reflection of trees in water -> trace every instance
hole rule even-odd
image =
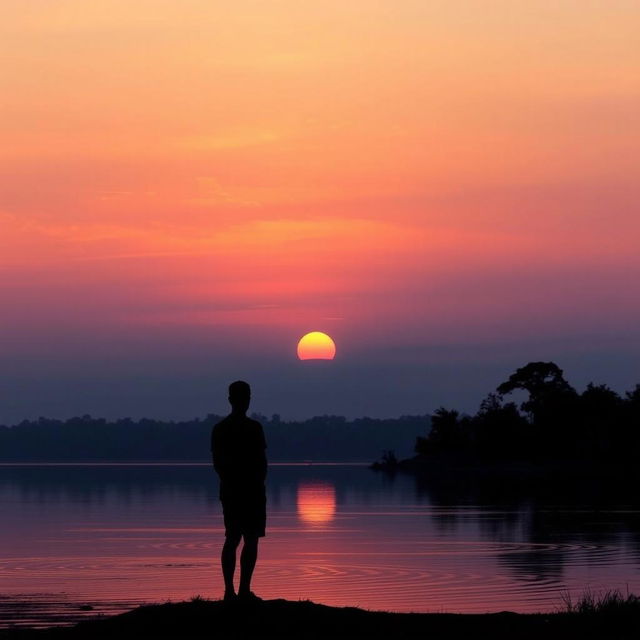
[[[65,500],[77,503],[104,503],[109,497],[127,505],[134,500],[151,501],[166,496],[168,491],[177,495],[208,499],[218,495],[212,468],[199,466],[109,465],[35,465],[0,467],[0,491],[13,492],[22,500],[30,500],[45,504]]]
[[[161,501],[173,496],[185,501],[194,500],[210,500],[218,502],[218,480],[211,464],[194,465],[190,464],[120,464],[89,464],[85,465],[38,465],[0,466],[0,494],[10,495],[19,500],[46,503],[68,500],[75,503],[103,503],[109,498],[125,504],[133,500]],[[268,500],[272,507],[279,505],[295,505],[298,483],[308,481],[329,483],[335,486],[336,503],[376,504],[382,493],[387,501],[400,502],[409,494],[412,479],[405,477],[394,483],[381,476],[373,476],[365,466],[352,466],[294,465],[294,466],[269,466],[267,481]]]
[[[634,559],[638,562],[640,562],[640,536],[634,534],[630,532],[625,532],[624,536],[628,546],[631,550],[633,554]],[[640,527],[640,523],[638,526]]]
[[[423,474],[415,477],[416,493],[431,503],[435,510],[434,523],[441,531],[450,533],[463,528],[464,509],[448,509],[453,506],[475,506],[485,513],[476,519],[482,537],[489,541],[508,543],[496,553],[497,562],[511,571],[521,580],[561,580],[565,564],[577,555],[583,555],[586,562],[604,562],[612,551],[609,547],[626,546],[640,562],[640,498],[633,487],[614,478],[583,478],[567,475],[553,479],[492,476],[457,470],[453,472]]]

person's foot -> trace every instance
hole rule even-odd
[[[241,602],[246,603],[255,603],[262,602],[262,598],[261,598],[251,591],[243,592],[238,593],[237,599]]]
[[[231,602],[235,601],[239,598],[238,597],[234,591],[225,591],[225,593],[223,599],[224,602]]]

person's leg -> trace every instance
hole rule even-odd
[[[245,535],[244,538],[244,543],[240,559],[241,568],[239,592],[237,593],[241,596],[250,594],[250,585],[257,558],[258,544],[258,537]]]
[[[229,535],[225,537],[225,542],[222,549],[221,558],[222,571],[225,585],[225,597],[227,597],[235,595],[234,583],[233,581],[236,563],[236,551],[241,539],[241,535]]]

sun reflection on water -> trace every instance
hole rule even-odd
[[[302,482],[298,485],[297,492],[297,511],[299,520],[308,525],[323,525],[332,521],[335,517],[336,507],[335,487],[330,483],[314,481],[316,482]]]

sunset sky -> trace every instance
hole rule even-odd
[[[555,360],[578,389],[591,380],[625,391],[640,381],[640,5],[637,0],[262,0],[2,0],[0,24],[0,424],[43,415],[62,418],[85,413],[106,417],[188,418],[227,411],[225,385],[239,377],[254,385],[254,410],[289,418],[325,414],[388,416],[432,411],[442,404],[470,411],[517,367],[531,360]],[[309,331],[326,331],[338,346],[334,361],[298,361],[295,345]]]

